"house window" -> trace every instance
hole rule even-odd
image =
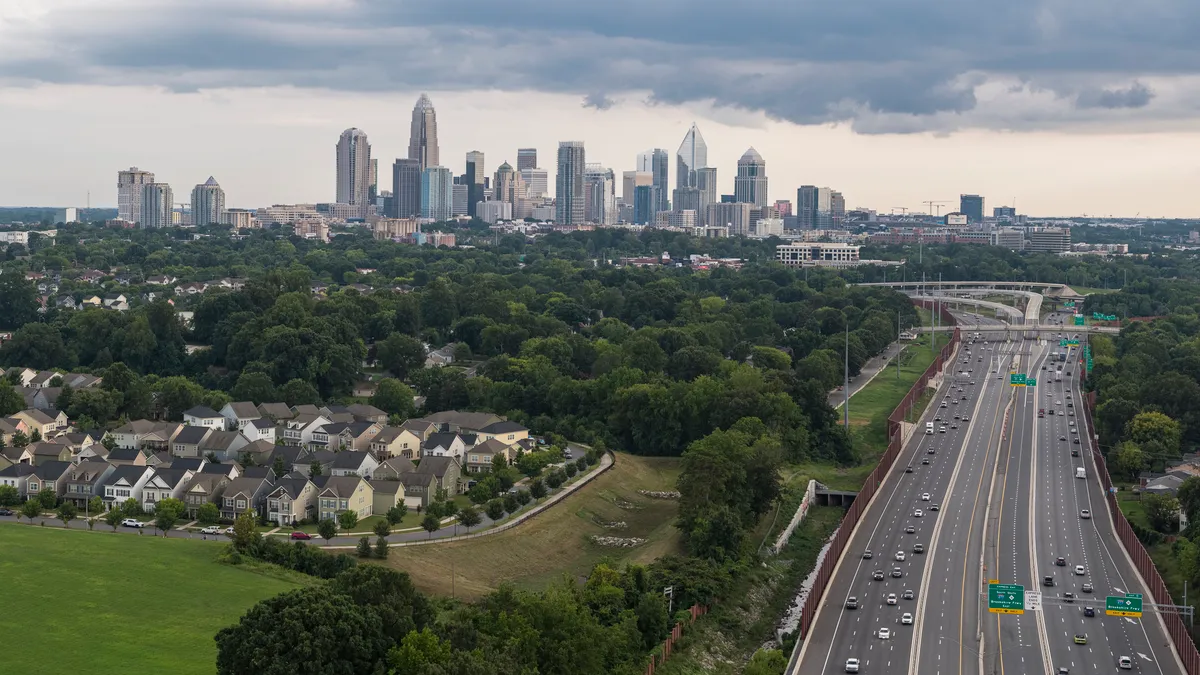
[[[348,505],[349,501],[345,499],[341,499],[343,500],[340,500],[340,508],[344,510],[348,508]]]
[[[236,508],[240,510],[246,508],[246,500],[242,500],[238,499],[236,503]]]
[[[269,509],[272,511],[279,511],[279,500],[269,500]]]
[[[224,501],[226,507],[228,508],[232,508],[233,506],[233,498],[225,498]]]

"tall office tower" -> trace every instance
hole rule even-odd
[[[421,196],[420,203],[421,217],[431,219],[435,221],[445,221],[451,219],[453,212],[453,177],[449,168],[437,166],[425,168],[421,173]]]
[[[695,211],[698,215],[701,209],[701,194],[700,190],[694,187],[680,187],[673,190],[672,199],[672,213],[678,213],[686,210]]]
[[[814,227],[822,230],[831,229],[833,225],[832,216],[832,191],[826,187],[821,187],[816,190],[815,196]]]
[[[372,158],[370,162],[369,185],[369,200],[373,205],[379,193],[378,186],[378,158]]]
[[[224,218],[225,206],[225,195],[223,190],[211,175],[205,183],[196,185],[191,194],[191,203],[192,223],[196,225],[205,225],[216,224],[225,222]]]
[[[336,147],[337,176],[336,181],[336,203],[361,206],[365,209],[370,200],[370,188],[371,172],[370,147],[366,134],[357,128],[351,128],[342,132]]]
[[[519,170],[521,177],[527,188],[529,198],[535,200],[542,199],[548,195],[548,170],[537,168],[527,168]]]
[[[421,182],[422,170],[419,159],[396,159],[393,166],[392,203],[393,207],[392,218],[410,218],[419,216],[421,212]]]
[[[484,191],[486,186],[485,181],[484,153],[477,151],[471,151],[466,154],[466,183],[468,187],[468,215],[475,216],[478,202],[485,201]]]
[[[817,195],[817,187],[810,185],[806,185],[800,187],[797,191],[796,210],[797,224],[797,228],[808,230],[815,229],[815,219]]]
[[[662,149],[655,149],[638,154],[638,171],[652,173],[652,183],[657,189],[656,197],[659,201],[656,207],[657,212],[669,210],[668,167],[668,156],[666,151]]]
[[[152,172],[142,171],[135,167],[131,167],[128,171],[118,171],[118,219],[135,224],[141,221],[142,187],[146,184],[154,183],[155,176]]]
[[[527,190],[521,175],[515,171],[510,164],[504,162],[498,168],[495,174],[493,185],[494,185],[494,200],[513,204],[515,209],[520,200],[527,199]]]
[[[466,184],[459,181],[457,176],[452,187],[452,214],[457,217],[467,215],[468,187]]]
[[[698,225],[706,225],[705,219],[707,214],[707,205],[720,202],[720,197],[717,187],[717,169],[713,167],[702,167],[697,170],[697,183],[696,187],[700,192],[700,207],[697,211]]]
[[[706,227],[729,227],[729,235],[742,234],[748,234],[751,221],[751,210],[754,205],[747,203],[718,203],[707,206]]]
[[[517,152],[517,170],[522,171],[525,169],[533,169],[537,168],[537,148],[520,148]]]
[[[636,189],[638,186],[653,185],[653,176],[651,172],[640,171],[625,171],[622,175],[622,201],[627,204],[632,205],[634,204]]]
[[[774,205],[779,213],[780,217],[785,217],[793,215],[791,200],[776,200]]]
[[[586,159],[583,141],[564,141],[559,143],[557,158],[556,197],[556,223],[561,224],[579,224],[585,222],[585,213],[584,174],[586,166]]]
[[[585,219],[589,222],[604,225],[611,225],[616,224],[618,217],[615,192],[615,173],[610,169],[598,164],[588,164],[585,169],[584,181],[585,187]]]
[[[979,195],[974,195],[964,194],[960,196],[960,212],[967,216],[968,222],[977,223],[982,223],[984,219],[984,197]]]
[[[172,226],[174,208],[172,191],[168,183],[152,183],[142,184],[140,225],[145,229],[154,229]]]
[[[654,225],[656,217],[658,200],[656,186],[652,185],[637,185],[634,191],[635,195],[633,205],[634,209],[633,222],[639,225]]]
[[[420,171],[429,166],[440,166],[436,114],[433,106],[427,95],[422,93],[413,109],[411,125],[408,158],[418,160]]]
[[[768,187],[765,162],[759,153],[752,147],[738,160],[735,181],[735,198],[738,203],[746,203],[761,207],[768,205]]]
[[[841,192],[835,191],[830,191],[830,217],[831,223],[834,228],[840,227],[845,219],[846,211],[845,200]]]
[[[697,173],[700,168],[707,166],[707,146],[698,129],[694,122],[682,142],[677,153],[676,188],[694,188],[699,187]],[[676,205],[674,210],[679,211],[680,207]]]

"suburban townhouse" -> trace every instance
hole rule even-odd
[[[43,491],[52,491],[60,495],[65,486],[65,480],[74,465],[69,462],[51,461],[34,467],[34,472],[29,475],[26,485],[26,496],[32,497]]]
[[[199,452],[206,457],[210,453],[215,454],[219,459],[228,460],[236,460],[241,449],[248,445],[249,441],[238,431],[231,431],[213,430],[199,445]]]
[[[421,445],[424,440],[411,431],[402,427],[385,426],[371,440],[368,448],[380,461],[395,457],[404,457],[410,459],[417,459]]]
[[[347,476],[356,475],[370,480],[374,471],[380,466],[378,460],[369,452],[343,451],[336,454],[329,469],[330,475],[339,476]]]
[[[480,442],[492,439],[499,440],[507,445],[511,445],[529,437],[529,429],[512,421],[503,420],[488,425],[478,430],[471,429],[477,433]]]
[[[265,477],[251,477],[241,476],[230,481],[222,494],[221,507],[221,515],[223,519],[233,520],[239,515],[249,510],[255,514],[256,518],[264,511],[266,495],[270,492],[271,481]]]
[[[290,407],[284,403],[276,402],[259,404],[257,407],[260,417],[269,419],[273,421],[277,424],[295,416]]]
[[[401,475],[415,471],[416,467],[415,463],[411,460],[402,456],[390,458],[381,462],[374,472],[375,479],[392,480],[399,480]]]
[[[431,422],[421,419],[411,419],[402,423],[399,427],[414,434],[423,443],[434,433],[439,430],[437,425]]]
[[[51,411],[55,414],[35,409],[26,409],[10,416],[24,421],[32,434],[34,430],[38,431],[42,439],[50,439],[69,428],[69,422],[65,413],[58,411]]]
[[[75,455],[74,460],[77,463],[85,461],[107,461],[107,457],[110,453],[101,443],[92,443],[81,447]]]
[[[145,466],[148,464],[146,455],[142,451],[135,449],[118,447],[108,452],[104,459],[109,463],[120,466],[127,465]]]
[[[218,504],[221,497],[226,487],[230,482],[230,478],[224,475],[201,473],[197,473],[190,480],[184,491],[184,500],[189,518],[195,518],[199,509],[203,504],[210,503]]]
[[[13,442],[13,436],[18,433],[29,435],[29,430],[28,426],[22,419],[11,418],[0,418],[0,440],[2,440],[5,447],[11,447]]]
[[[264,440],[270,443],[275,444],[277,437],[276,425],[269,418],[260,418],[252,421],[239,430],[249,442]]]
[[[158,503],[165,499],[181,499],[187,484],[195,474],[194,470],[182,468],[155,468],[151,477],[143,487],[142,496],[143,494],[142,505],[144,511],[151,512],[155,510]]]
[[[426,474],[434,477],[436,481],[436,487],[445,490],[451,495],[459,494],[464,484],[461,479],[462,469],[457,458],[450,456],[428,456],[422,458],[416,469],[416,473]]]
[[[196,406],[183,413],[184,424],[190,426],[206,427],[211,429],[226,430],[226,418],[219,413],[206,406]]]
[[[13,463],[0,470],[0,485],[6,485],[16,488],[18,493],[22,497],[28,496],[27,485],[28,479],[35,473],[36,469],[32,464],[18,463]]]
[[[381,515],[386,513],[400,503],[405,503],[405,491],[403,482],[391,480],[370,480],[373,496],[373,513]]]
[[[63,374],[55,371],[40,371],[33,376],[26,382],[24,382],[24,386],[35,388],[40,388],[51,387],[55,378],[61,378]]]
[[[499,440],[492,438],[475,445],[466,452],[466,467],[467,471],[475,473],[491,471],[494,457],[501,456],[507,461],[511,459],[510,450],[514,446],[510,446]]]
[[[445,433],[439,432],[431,435],[422,446],[421,457],[451,457],[461,462],[467,447],[465,439],[457,433]]]
[[[350,423],[333,423],[325,425],[314,434],[314,442],[319,438],[323,438],[327,447],[334,450],[342,450],[365,451],[369,449],[371,440],[381,431],[382,427],[378,423],[370,422],[352,422]]]
[[[63,493],[64,500],[71,502],[81,511],[85,511],[91,498],[95,496],[102,496],[104,484],[117,467],[106,462],[94,461],[84,461],[72,467],[66,478]]]
[[[131,421],[111,432],[118,447],[145,450],[152,452],[169,451],[171,442],[185,425],[175,422],[157,422],[143,419]]]
[[[330,424],[331,420],[319,414],[305,413],[299,413],[294,417],[286,421],[283,430],[284,442],[290,445],[307,446],[312,444],[314,433],[326,424]]]
[[[201,443],[213,432],[212,428],[200,426],[183,426],[171,441],[171,454],[177,457],[199,457],[203,455],[200,449]]]
[[[143,488],[155,471],[152,467],[132,465],[117,466],[105,481],[103,498],[108,509],[118,508],[128,499],[135,499],[139,504],[143,503]]]
[[[4,371],[5,377],[15,381],[19,386],[28,387],[33,378],[37,376],[39,372],[29,368],[13,367]]]
[[[315,502],[317,491],[316,485],[307,478],[293,473],[285,475],[277,481],[267,495],[267,519],[280,526],[289,526],[312,516],[316,506]]]
[[[271,457],[276,447],[274,440],[270,441],[263,439],[258,440],[253,440],[239,450],[239,454],[238,461],[244,465],[265,466],[271,466]]]
[[[373,491],[371,485],[364,479],[358,476],[320,476],[312,479],[317,488],[317,515],[320,520],[335,518],[342,512],[349,510],[354,512],[361,518],[370,517],[373,512]]]
[[[50,442],[39,442],[31,444],[25,448],[24,456],[28,456],[31,464],[39,465],[54,461],[72,462],[73,458],[73,454],[70,447]]]
[[[262,415],[251,401],[227,403],[218,413],[225,419],[225,430],[242,430],[256,420],[261,419]]]
[[[432,474],[419,473],[414,471],[400,475],[399,480],[404,486],[404,502],[409,508],[414,510],[426,508],[435,499],[438,486],[437,477]]]

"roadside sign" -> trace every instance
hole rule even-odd
[[[1042,607],[1041,606],[1042,594],[1038,591],[1024,591],[1024,607],[1025,611],[1040,611]]]
[[[1023,614],[1025,607],[1025,594],[1023,585],[1007,584],[990,584],[988,588],[988,608],[990,613],[1009,614]]]
[[[1010,376],[1010,385],[1015,386],[1025,386],[1027,377],[1025,374],[1012,373]]]
[[[1127,594],[1124,596],[1107,596],[1105,610],[1107,615],[1114,616],[1119,616],[1141,618],[1143,611],[1143,600],[1141,594]]]
[[[1026,386],[1033,387],[1037,386],[1037,379],[1033,378],[1028,378],[1027,376],[1026,382]]]
[[[1085,325],[1083,316],[1078,314],[1074,316],[1074,325],[1081,326]]]
[[[1064,303],[1064,307],[1069,308],[1073,308],[1077,305],[1074,301],[1067,301],[1065,302]]]

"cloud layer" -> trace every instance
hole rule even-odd
[[[205,88],[284,85],[354,91],[515,89],[579,95],[584,106],[607,110],[626,92],[648,92],[650,102],[710,104],[756,112],[800,124],[849,123],[862,132],[946,131],[963,128],[1048,128],[1109,121],[1180,119],[1195,116],[1200,55],[1192,41],[1200,22],[1200,3],[1193,0],[848,0],[842,3],[802,0],[611,0],[601,4],[556,0],[454,0],[38,0],[35,10],[0,14],[0,83],[148,84],[186,92]]]

